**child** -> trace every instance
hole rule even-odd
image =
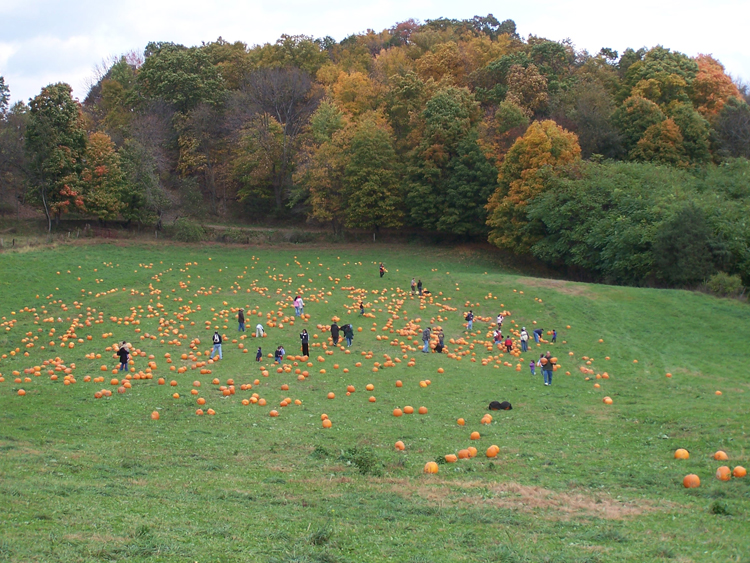
[[[535,369],[536,365],[534,361],[532,360],[529,365],[532,377],[533,376],[535,376]]]
[[[551,341],[553,344],[557,342],[556,341],[557,334],[555,329],[553,329],[552,339]]]
[[[365,313],[364,308],[363,302],[360,302],[360,316],[364,316]]]
[[[117,352],[120,359],[120,364],[119,371],[128,371],[129,354],[128,349],[127,342],[123,341]]]
[[[262,352],[261,347],[258,347],[258,349],[256,355],[256,362],[260,362],[262,358]]]

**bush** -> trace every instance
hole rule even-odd
[[[202,226],[187,219],[181,218],[176,221],[172,229],[172,238],[175,240],[188,243],[199,242],[203,240],[205,235],[205,232]]]
[[[240,229],[236,228],[229,228],[225,233],[222,238],[224,242],[239,244],[245,244],[249,242],[249,238],[247,233]]]
[[[739,275],[730,275],[723,272],[719,272],[708,279],[706,285],[706,289],[712,294],[721,297],[738,297],[744,294],[745,288],[743,287],[741,279]]]

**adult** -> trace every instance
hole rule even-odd
[[[302,353],[303,356],[309,356],[309,335],[306,329],[303,329],[300,334]]]
[[[120,364],[119,371],[128,371],[128,364],[130,355],[128,349],[126,341],[123,341],[118,349],[117,354],[120,360]]]
[[[222,337],[216,330],[212,338],[213,345],[213,349],[210,355],[211,359],[215,357],[217,352],[221,361],[223,359],[222,348]]]
[[[259,338],[262,338],[265,334],[263,325],[259,322],[256,326],[256,329],[255,336]]]
[[[385,272],[385,268],[382,262],[381,261],[379,268],[379,273],[381,278],[384,277]]]
[[[353,341],[354,331],[353,333],[353,328],[351,324],[346,324],[343,328],[344,336],[348,346],[351,347]]]
[[[498,348],[502,348],[503,343],[502,342],[502,334],[501,330],[497,329],[494,332],[493,339],[496,344]]]
[[[281,345],[279,345],[275,351],[274,354],[274,361],[277,363],[281,363],[283,360],[283,349]]]
[[[364,316],[365,312],[364,306],[363,302],[360,301],[359,305],[360,309],[360,316]]]
[[[422,334],[422,340],[424,345],[423,348],[422,352],[425,353],[429,353],[429,348],[431,332],[431,327],[426,327],[428,328],[425,328]]]
[[[411,283],[411,293],[413,297],[416,293],[416,285],[415,278],[412,278]]]
[[[543,330],[542,328],[538,328],[533,331],[535,341],[538,345],[540,342],[541,338],[543,334]]]
[[[513,346],[513,342],[510,336],[509,335],[506,339],[504,344],[508,353],[511,353]]]
[[[334,346],[338,345],[340,329],[336,321],[334,321],[330,328],[330,330],[332,341]]]
[[[471,331],[473,327],[473,321],[474,319],[473,310],[470,310],[466,316],[465,319],[467,322],[467,330]]]
[[[503,323],[504,317],[501,312],[500,314],[498,314],[496,321],[498,330],[499,329],[501,329]]]
[[[522,327],[522,331],[520,333],[520,339],[522,352],[527,352],[528,350],[528,343],[529,335],[525,328],[526,327]]]
[[[420,297],[421,296],[423,295],[423,285],[421,279],[419,279],[417,285],[417,289]]]
[[[547,351],[545,355],[542,359],[542,367],[544,374],[544,381],[545,385],[550,386],[552,385],[552,380],[554,369],[555,362],[553,360],[549,351]]]
[[[241,308],[238,313],[238,331],[240,331],[245,332],[245,321],[244,310]]]

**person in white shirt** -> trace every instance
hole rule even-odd
[[[263,337],[264,335],[264,329],[262,325],[263,324],[258,323],[256,326],[255,336],[259,338]]]
[[[524,352],[528,351],[528,341],[529,337],[528,333],[525,328],[526,327],[522,327],[522,331],[520,333],[520,339],[522,352]]]

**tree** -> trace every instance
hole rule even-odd
[[[339,107],[354,116],[357,116],[364,112],[372,110],[376,108],[379,94],[377,84],[372,81],[367,74],[360,72],[354,72],[350,73],[340,72],[337,80],[332,86],[333,97]]]
[[[367,114],[357,125],[348,148],[348,157],[344,172],[343,197],[346,203],[345,220],[348,227],[372,231],[374,237],[381,227],[401,227],[403,218],[402,203],[398,189],[398,164],[393,142],[393,136],[384,119],[376,114]]]
[[[274,201],[277,213],[282,210],[287,189],[291,181],[293,158],[297,138],[321,99],[319,93],[313,86],[310,77],[306,72],[293,68],[288,69],[272,68],[258,70],[247,76],[243,83],[240,93],[240,99],[246,102],[251,112],[259,115],[260,119],[253,118],[253,123],[260,126],[260,130],[254,137],[269,155],[276,154],[276,139],[280,142],[280,153],[278,162],[273,174]],[[279,131],[281,136],[276,136]]]
[[[698,67],[698,71],[692,85],[691,99],[697,111],[706,118],[711,118],[719,113],[729,98],[740,96],[739,90],[730,77],[725,72],[724,66],[710,55],[700,54],[695,59]]]
[[[539,73],[537,68],[534,64],[530,64],[526,67],[519,65],[514,65],[510,68],[507,79],[507,92],[505,100],[519,107],[530,117],[539,112],[546,107],[548,101],[547,86],[547,79]]]
[[[613,114],[612,119],[621,136],[624,149],[629,153],[634,150],[637,144],[648,128],[663,121],[666,117],[658,105],[651,101],[641,97],[634,96],[627,99]]]
[[[10,96],[10,92],[9,88],[5,83],[4,77],[0,75],[0,117],[4,117],[7,112],[9,106]]]
[[[487,224],[491,229],[488,241],[497,246],[508,249],[520,254],[528,251],[539,236],[527,230],[528,220],[525,207],[544,190],[544,175],[548,170],[580,159],[581,150],[576,135],[560,127],[554,121],[548,120],[531,124],[522,138],[517,140],[506,155],[502,163],[498,177],[498,187],[489,200],[487,207],[488,215]]]
[[[120,166],[120,159],[110,138],[104,133],[98,132],[89,135],[84,162],[81,171],[79,184],[86,212],[104,221],[117,219],[124,206],[122,196],[126,188],[124,175]]]
[[[704,164],[710,161],[711,157],[709,147],[710,125],[702,115],[696,111],[690,103],[678,102],[672,102],[667,109],[667,113],[679,128],[682,136],[683,146],[687,160],[691,165]]]
[[[138,80],[142,91],[146,97],[161,99],[172,104],[178,112],[186,113],[201,103],[216,105],[222,101],[225,91],[224,81],[218,69],[214,66],[209,54],[205,49],[197,47],[188,48],[174,43],[152,43],[148,44],[145,50],[145,61],[138,74]]]
[[[86,147],[86,137],[80,105],[71,96],[72,90],[69,85],[62,83],[46,86],[30,103],[29,118],[26,135],[26,148],[30,162],[30,171],[33,176],[33,187],[30,200],[42,207],[48,222],[48,229],[51,233],[53,216],[59,221],[60,216],[72,207],[83,209],[84,205],[83,199],[78,191],[79,176]]]
[[[0,203],[7,203],[12,194],[18,213],[20,200],[25,192],[30,175],[29,164],[25,148],[26,130],[29,118],[28,106],[21,102],[16,102],[0,119]]]
[[[646,98],[660,105],[667,104],[672,101],[689,101],[689,93],[698,72],[698,67],[697,63],[682,53],[671,51],[661,46],[657,46],[647,52],[642,59],[630,65],[625,74],[621,99],[631,96],[638,96]]]
[[[664,164],[680,167],[688,167],[688,158],[684,148],[683,137],[677,124],[670,118],[649,127],[632,152],[631,159]]]
[[[619,158],[622,154],[622,144],[620,136],[612,121],[614,110],[614,105],[612,97],[602,84],[597,81],[592,82],[586,81],[578,85],[573,90],[575,102],[570,118],[576,125],[576,131],[582,151],[582,157],[588,158],[596,153],[608,158]]]
[[[750,106],[739,98],[731,97],[724,105],[716,118],[714,125],[720,154],[724,156],[750,158]]]
[[[119,152],[122,169],[126,184],[126,188],[120,198],[123,205],[121,213],[126,220],[143,223],[154,220],[161,216],[163,209],[168,205],[169,201],[160,184],[157,151],[142,144],[138,140],[131,138],[126,140]],[[160,219],[156,225],[160,229]]]

